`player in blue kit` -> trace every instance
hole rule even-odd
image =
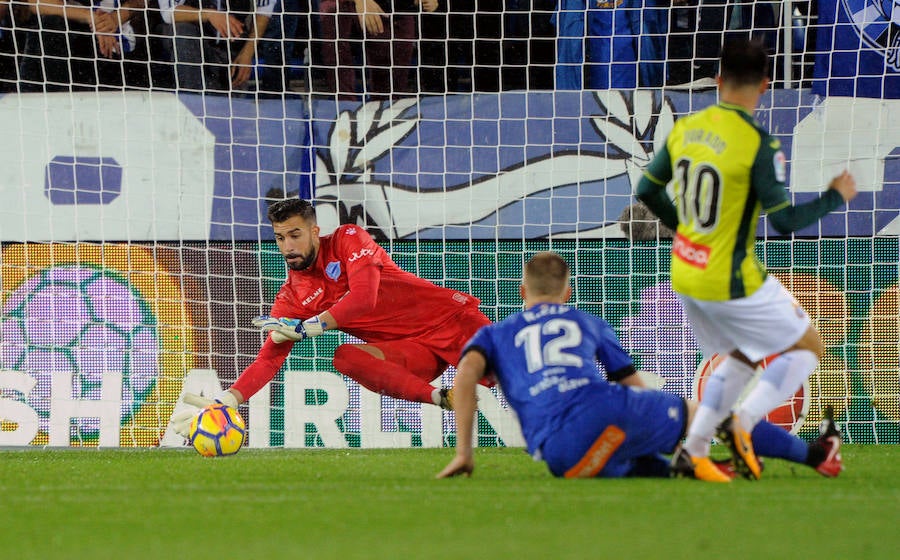
[[[568,478],[685,475],[712,482],[730,482],[735,472],[708,459],[685,471],[682,452],[676,454],[672,467],[663,455],[677,451],[698,404],[661,391],[647,389],[611,326],[605,320],[566,305],[571,293],[568,264],[554,252],[540,252],[527,262],[520,291],[526,309],[498,323],[482,327],[464,347],[455,380],[453,398],[457,431],[456,455],[437,477],[472,474],[474,467],[472,443],[476,405],[476,384],[485,377],[495,377],[519,420],[530,455],[545,462],[555,476]],[[759,455],[807,465],[828,476],[821,468],[829,460],[826,445],[836,435],[829,417],[821,426],[822,437],[809,443],[766,421],[759,421],[752,434]]]
[[[438,474],[439,478],[473,472],[472,436],[476,401],[475,386],[484,375],[494,375],[519,419],[530,455],[545,462],[554,475],[566,478],[644,476],[669,476],[668,461],[659,454],[674,452],[684,434],[694,406],[676,395],[642,388],[644,384],[608,322],[564,304],[571,294],[568,264],[555,253],[543,251],[526,263],[521,291],[526,309],[498,323],[481,328],[464,348],[453,388],[457,427],[457,452],[453,460]],[[605,379],[595,363],[599,361],[605,371]]]

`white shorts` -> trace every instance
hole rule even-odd
[[[756,292],[747,297],[724,301],[708,301],[677,294],[683,305],[686,316],[704,356],[708,357],[715,353],[725,355],[737,350],[754,362],[786,350],[795,344],[811,326],[808,316],[799,304],[777,279],[770,275]]]

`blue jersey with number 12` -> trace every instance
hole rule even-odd
[[[601,364],[610,380],[618,380],[634,371],[632,360],[622,347],[614,331],[606,321],[568,306],[555,304],[538,304],[525,311],[517,313],[498,323],[482,327],[464,348],[463,355],[470,351],[479,351],[487,360],[487,372],[494,374],[511,406],[517,414],[530,454],[538,450],[548,436],[560,426],[567,410],[587,394],[585,387],[592,385],[612,391],[622,390],[620,386],[615,387],[604,378],[597,364]],[[597,402],[597,406],[620,407],[621,399]],[[609,410],[612,415],[619,411]],[[591,393],[596,398],[596,389]]]

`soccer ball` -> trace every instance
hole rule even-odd
[[[236,454],[241,449],[246,437],[246,429],[245,422],[236,409],[220,403],[216,403],[205,407],[191,422],[189,430],[189,442],[197,451],[201,455],[207,457],[224,456]]]

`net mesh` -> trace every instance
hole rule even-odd
[[[166,425],[182,392],[192,383],[211,390],[230,385],[255,356],[261,341],[249,318],[267,312],[286,273],[264,213],[271,200],[294,196],[314,199],[324,232],[346,222],[364,226],[405,270],[480,298],[484,312],[495,321],[517,311],[521,266],[536,250],[558,250],[572,266],[575,305],[609,320],[640,368],[658,373],[666,391],[694,397],[705,365],[668,282],[670,232],[660,228],[633,199],[632,187],[679,117],[715,103],[714,80],[719,45],[728,37],[754,35],[772,53],[772,84],[755,117],[780,140],[788,161],[793,202],[809,201],[841,167],[853,171],[862,192],[852,204],[788,239],[760,226],[756,248],[761,259],[808,311],[825,341],[826,357],[801,394],[781,410],[785,426],[811,438],[827,404],[851,442],[900,443],[900,326],[897,289],[900,192],[896,2],[709,2],[496,0],[368,1],[362,15],[347,1],[85,2],[64,13],[51,2],[0,1],[0,115],[6,136],[0,143],[0,267],[0,445],[178,445]],[[273,382],[242,409],[253,446],[452,446],[452,413],[371,394],[333,370],[330,356],[347,335],[329,333],[297,346]],[[478,445],[522,445],[503,395],[495,389],[481,396]],[[452,367],[436,384],[451,385]]]

